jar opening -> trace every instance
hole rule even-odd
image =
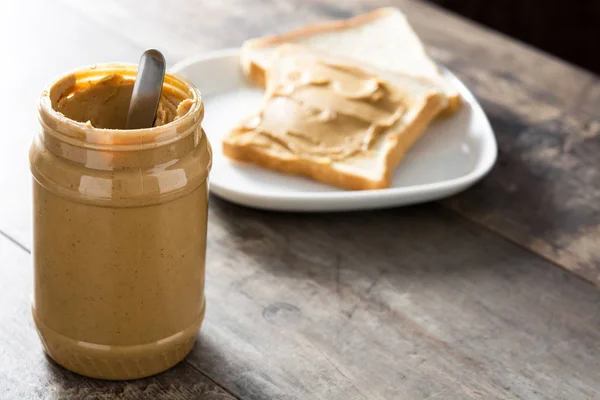
[[[181,78],[166,74],[161,98],[153,128],[125,130],[129,104],[138,66],[119,64],[106,64],[74,71],[54,81],[43,93],[40,104],[41,121],[58,134],[70,138],[79,139],[88,144],[105,145],[135,145],[162,142],[189,130],[203,118],[203,106],[199,91],[190,83]]]

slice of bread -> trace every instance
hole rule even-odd
[[[322,182],[346,189],[361,190],[386,188],[390,186],[393,172],[410,146],[419,138],[429,124],[447,105],[447,98],[432,82],[397,73],[392,73],[356,63],[352,60],[334,56],[307,48],[293,45],[280,46],[277,53],[273,55],[274,62],[269,72],[263,107],[272,99],[277,96],[275,89],[280,81],[280,77],[286,70],[278,71],[285,62],[295,59],[318,60],[335,64],[350,65],[394,87],[400,96],[404,111],[399,119],[379,135],[367,150],[340,160],[299,156],[276,140],[260,131],[248,127],[250,121],[258,115],[251,116],[228,134],[223,141],[223,151],[226,156],[234,160],[255,164],[264,167],[286,173],[306,176]]]
[[[277,47],[284,43],[293,43],[310,47],[316,50],[354,59],[363,63],[368,63],[380,69],[420,77],[424,77],[434,82],[448,97],[447,113],[452,113],[460,108],[461,98],[457,89],[441,73],[437,66],[427,54],[422,43],[411,27],[403,13],[396,8],[386,7],[346,20],[324,22],[300,28],[287,33],[248,40],[243,44],[241,52],[241,62],[243,71],[253,82],[264,87],[267,72],[271,66]]]

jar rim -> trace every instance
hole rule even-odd
[[[52,99],[53,90],[58,90],[62,84],[65,88],[72,87],[77,80],[90,81],[98,80],[110,74],[119,73],[131,79],[135,79],[138,64],[113,62],[86,66],[74,69],[56,78],[42,91],[38,108],[40,119],[45,131],[49,130],[61,139],[84,147],[100,149],[113,149],[118,148],[122,150],[154,147],[170,143],[190,133],[196,126],[202,122],[204,114],[204,106],[200,90],[187,79],[167,72],[165,76],[164,85],[168,85],[178,91],[187,93],[188,98],[194,102],[193,106],[181,117],[160,126],[140,129],[122,129],[100,128],[94,127],[89,124],[71,119],[53,108]]]

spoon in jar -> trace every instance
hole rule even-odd
[[[143,53],[140,60],[138,69],[129,106],[126,125],[126,129],[136,129],[151,128],[154,123],[162,91],[165,73],[165,59],[161,52],[151,48]]]

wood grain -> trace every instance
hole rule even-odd
[[[208,303],[207,320],[189,362],[242,398],[256,399],[279,398],[378,399],[417,398],[594,398],[600,395],[600,348],[596,345],[600,337],[600,293],[593,287],[512,244],[434,205],[377,212],[323,215],[280,214],[248,210],[213,198],[211,204],[207,288]]]
[[[472,190],[448,200],[445,204],[468,218],[518,243],[600,286],[600,246],[595,245],[600,239],[600,181],[597,167],[599,110],[587,99],[589,87],[598,87],[598,79],[589,73],[507,38],[423,3],[399,0],[393,3],[405,11],[434,58],[447,65],[472,88],[482,102],[496,132],[499,143],[499,161],[490,176]],[[354,0],[341,4],[313,1],[296,4],[286,1],[266,0],[254,3],[249,11],[244,1],[215,2],[201,5],[185,0],[170,1],[170,12],[165,14],[162,2],[149,2],[138,8],[138,0],[114,1],[90,4],[69,0],[62,0],[64,12],[78,17],[83,37],[90,27],[106,31],[102,48],[115,55],[109,59],[133,60],[141,49],[155,46],[165,49],[170,65],[188,55],[217,48],[236,46],[249,37],[279,32],[324,19],[342,18],[388,4],[387,2]],[[21,208],[22,212],[0,217],[0,225],[23,243],[29,243],[28,187],[24,187],[25,196],[18,200],[3,200],[8,206]],[[78,54],[64,60],[90,58],[99,53],[98,46],[91,48],[79,46]],[[29,140],[16,139],[23,155]],[[9,184],[23,186],[23,180],[4,178]],[[56,44],[47,51],[65,57]],[[20,176],[24,176],[27,167],[24,162],[19,168]],[[133,19],[139,12],[145,18]]]
[[[598,96],[599,79],[585,71],[496,35],[476,34],[480,29],[472,24],[463,24],[457,19],[450,19],[444,24],[419,23],[436,18],[441,12],[428,7],[419,8],[413,16],[416,27],[432,49],[452,49],[439,58],[458,74],[480,99],[496,133],[499,146],[498,163],[490,175],[477,187],[445,202],[450,207],[470,219],[491,229],[570,270],[598,286],[600,282],[600,144],[600,112]],[[444,35],[444,30],[453,34]]]
[[[600,294],[597,289],[537,256],[543,256],[597,285],[600,281],[600,198],[599,155],[600,84],[595,76],[420,2],[397,0],[436,59],[450,67],[476,92],[496,130],[500,149],[498,164],[490,175],[474,188],[441,204],[373,212],[315,215],[267,213],[234,206],[213,197],[210,206],[206,321],[191,356],[174,369],[153,378],[126,383],[95,382],[64,371],[43,356],[29,316],[30,281],[30,202],[27,148],[36,127],[35,102],[40,89],[52,76],[71,68],[100,61],[136,61],[143,50],[154,46],[164,51],[170,64],[198,52],[239,45],[246,38],[285,30],[329,18],[342,18],[391,3],[381,1],[353,0],[334,3],[318,0],[297,2],[278,0],[211,2],[171,1],[167,12],[164,2],[132,0],[81,3],[73,0],[19,2],[10,0],[0,14],[0,37],[7,54],[24,54],[19,62],[0,63],[6,96],[0,96],[0,106],[8,114],[0,154],[0,185],[7,190],[0,203],[0,269],[0,398],[48,399],[147,398],[339,399],[457,398],[600,399]]]
[[[13,305],[1,308],[0,321],[7,321],[0,330],[3,355],[0,371],[9,393],[22,393],[32,398],[49,387],[58,392],[57,398],[86,398],[91,392],[109,398],[193,398],[204,391],[227,399],[227,395],[209,384],[212,380],[243,399],[295,399],[316,398],[339,399],[452,398],[555,398],[566,399],[599,397],[600,365],[600,312],[600,293],[593,287],[512,244],[479,229],[435,205],[376,212],[323,215],[280,214],[248,210],[211,197],[207,283],[208,315],[192,354],[181,366],[157,377],[128,383],[108,383],[81,378],[60,369],[43,357],[27,311],[31,281],[28,254],[2,237],[0,251],[3,262],[0,303]],[[196,370],[211,378],[207,381]]]

